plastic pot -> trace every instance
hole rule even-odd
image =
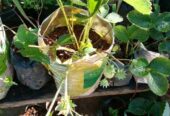
[[[7,93],[10,88],[10,86],[7,86],[7,85],[4,80],[9,77],[11,77],[12,79],[13,75],[13,70],[11,66],[8,61],[9,60],[4,60],[4,63],[5,61],[7,67],[5,71],[0,75],[0,100],[4,98],[5,97]],[[7,55],[5,56],[8,57],[7,50],[6,52],[7,48],[7,43],[5,31],[2,25],[2,22],[0,17],[0,31],[1,29],[0,34],[0,60],[2,57],[1,55],[3,54]],[[2,67],[1,65],[0,69],[0,71]]]
[[[122,64],[124,63],[118,62],[120,63],[116,62],[117,66],[121,69],[122,69],[126,71],[126,78],[121,80],[116,78],[114,78],[114,86],[123,86],[128,85],[130,81],[132,78],[132,74],[129,72],[128,71],[126,67],[126,65]]]
[[[22,84],[27,86],[32,89],[37,90],[41,88],[49,81],[50,77],[48,74],[47,70],[46,70],[42,64],[35,61],[33,61],[27,58],[22,57],[21,55],[16,53],[11,50],[11,61],[13,65],[15,70],[16,70],[17,78]]]
[[[51,62],[50,65],[46,66],[53,74],[54,79],[57,87],[59,87],[63,79],[67,76],[67,80],[68,86],[67,85],[68,90],[68,94],[73,97],[74,96],[79,96],[88,95],[94,91],[97,88],[102,75],[103,70],[106,62],[105,61],[107,54],[106,52],[110,52],[111,48],[114,44],[114,40],[112,31],[108,31],[112,29],[112,26],[107,22],[98,16],[96,16],[93,23],[92,28],[95,32],[100,33],[104,35],[106,35],[104,39],[110,46],[108,49],[98,54],[95,54],[88,57],[84,57],[71,63],[72,64],[65,64],[57,62],[57,60],[52,60],[51,58]],[[60,8],[55,11],[48,17],[44,20],[40,28],[39,33],[40,37],[39,40],[39,44],[40,46],[44,45],[45,46],[49,46],[43,41],[43,36],[45,36],[51,33],[55,28],[59,27],[66,26],[66,23],[62,12]],[[74,7],[64,7],[68,18],[71,17],[71,13],[75,13],[78,14],[78,13],[86,15],[88,11]],[[64,94],[64,84],[63,83],[60,94]],[[42,49],[42,51],[46,54],[48,54],[48,49]],[[73,23],[75,24],[73,25],[80,24],[79,20]],[[66,72],[68,72],[67,74],[66,76]]]
[[[135,58],[137,58],[141,57],[146,59],[147,60],[149,61],[147,62],[151,62],[154,58],[159,57],[165,57],[165,56],[159,53],[151,51],[146,49],[144,45],[141,43],[140,42],[139,49],[135,54]],[[147,84],[147,78],[137,77],[135,77],[136,82],[139,83],[143,84]]]

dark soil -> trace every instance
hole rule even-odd
[[[45,116],[46,112],[47,112],[45,108],[44,108],[40,106],[35,105],[31,106],[28,106],[25,111],[25,113],[20,115],[21,116]]]
[[[109,42],[108,44],[107,41],[103,40],[96,32],[93,32],[95,31],[91,29],[89,35],[89,37],[92,43],[94,48],[95,48],[99,51],[107,50],[110,46]],[[56,40],[57,39],[61,36],[65,34],[69,34],[67,27],[59,27],[55,29],[51,34],[46,37],[45,38],[44,40],[46,44],[51,45],[53,45]],[[72,55],[73,54],[67,51],[62,50],[58,50],[57,52],[57,56],[61,59],[65,59],[65,60],[70,58]],[[74,29],[74,32],[77,38],[79,38],[81,34],[84,27],[85,26],[79,25],[75,25],[73,31]],[[78,49],[74,46],[76,45],[66,45],[68,46],[64,46],[75,50],[76,50]]]
[[[158,52],[158,47],[160,42],[158,42],[155,40],[151,38],[149,38],[148,41],[147,40],[144,44],[147,49],[151,51]]]

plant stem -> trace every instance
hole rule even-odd
[[[76,43],[77,48],[79,49],[79,44],[74,32],[73,29],[70,24],[66,13],[64,7],[64,6],[61,0],[57,0],[60,7],[63,13],[66,23],[68,30],[71,35],[73,35],[74,38]]]
[[[42,0],[40,0],[41,4],[40,11],[38,14],[37,21],[38,28],[40,26],[39,21],[40,23],[40,17],[42,13],[43,9],[43,7],[44,5]]]
[[[56,93],[50,106],[46,115],[46,116],[50,116],[50,114],[55,103],[57,99],[62,86],[63,82],[63,79]]]
[[[9,27],[5,25],[2,24],[2,26],[6,28],[11,31],[15,36],[16,34],[16,32]]]
[[[123,63],[113,56],[108,53],[109,56],[113,58],[113,60],[114,60],[119,63],[123,65],[125,65]]]
[[[68,116],[69,112],[69,108],[70,110],[69,104],[70,106],[68,98],[68,84],[67,79],[68,71],[66,71],[65,84],[65,94],[64,95],[67,107],[66,105],[66,113]]]
[[[93,16],[92,18],[91,16],[87,23],[85,27],[83,28],[85,29],[82,41],[84,43],[88,40],[89,36],[89,32],[91,28],[93,20]]]
[[[118,0],[117,8],[116,12],[118,13],[119,10],[123,0]]]
[[[129,44],[129,40],[126,45],[126,47],[125,56],[128,57]]]

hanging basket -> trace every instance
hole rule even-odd
[[[8,51],[7,53],[8,48],[7,47],[6,36],[4,28],[2,25],[2,22],[0,17],[0,60],[1,60],[0,62],[2,62],[6,63],[6,67],[7,67],[5,71],[1,74],[0,75],[0,100],[4,98],[5,97],[7,93],[10,88],[9,85],[8,87],[4,81],[6,78],[10,77],[12,78],[13,77],[12,73],[13,75],[13,71],[12,68],[7,59],[6,59],[1,58],[5,56],[7,58],[8,56]],[[2,72],[2,68],[3,68],[1,65],[0,69]]]
[[[51,59],[50,65],[46,66],[52,73],[57,87],[59,87],[63,79],[67,76],[68,82],[68,87],[67,85],[68,90],[68,94],[73,97],[74,96],[79,96],[88,95],[94,91],[97,88],[102,75],[103,70],[106,62],[106,58],[107,54],[106,52],[110,52],[112,47],[114,43],[114,40],[112,30],[112,26],[107,22],[98,16],[96,16],[93,21],[92,28],[96,33],[99,33],[106,36],[102,39],[105,41],[109,44],[108,48],[99,53],[91,55],[92,56],[86,57],[86,56],[69,64],[64,64]],[[60,8],[55,11],[48,17],[44,20],[40,28],[39,33],[40,36],[39,41],[39,45],[42,46],[47,46],[42,48],[42,49],[42,51],[46,54],[48,54],[48,45],[44,43],[43,37],[44,37],[52,32],[53,32],[56,28],[66,26],[66,23],[62,12]],[[67,17],[69,18],[72,16],[71,13],[80,14],[86,15],[88,11],[74,7],[64,7]],[[81,24],[82,26],[82,23],[77,20],[73,25],[77,25]],[[60,94],[61,93],[62,95],[64,91],[64,85],[63,83]],[[68,72],[67,74],[66,76],[66,72]],[[43,48],[47,48],[45,49],[43,49]]]

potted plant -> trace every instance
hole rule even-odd
[[[11,60],[15,70],[16,70],[17,77],[20,82],[25,85],[32,89],[34,89],[36,90],[41,88],[47,83],[50,78],[47,71],[43,65],[39,62],[47,62],[49,61],[45,59],[46,57],[46,56],[41,54],[40,50],[39,50],[36,48],[29,49],[29,45],[34,45],[37,43],[38,39],[37,35],[34,33],[36,33],[36,29],[29,29],[24,25],[20,25],[17,32],[14,37],[13,42],[13,44],[11,50]]]
[[[34,29],[28,28],[24,22],[24,25],[20,25],[17,32],[11,29],[14,35],[15,35],[12,43],[11,50],[11,61],[15,68],[18,80],[23,84],[29,87],[29,88],[37,90],[41,88],[47,83],[50,78],[50,77],[48,74],[48,72],[40,62],[44,62],[46,63],[48,62],[48,58],[44,55],[40,53],[42,52],[37,48],[33,48],[31,49],[30,50],[29,45],[36,45],[38,40],[38,36],[36,34],[37,30],[36,26],[28,17],[22,8],[21,4],[20,6],[20,1],[17,0],[13,1],[13,2],[20,12],[25,19],[26,20],[34,27]],[[33,0],[31,1],[24,1],[24,4],[25,8],[29,8],[32,2],[38,5],[42,4],[39,2]],[[52,2],[48,2],[46,3],[50,3]],[[40,8],[40,7],[41,6],[37,7]],[[20,20],[23,21],[22,19]]]
[[[9,63],[9,58],[8,54],[9,56],[8,51],[9,47],[8,43],[6,39],[6,36],[3,24],[2,23],[1,18],[0,21],[0,31],[1,29],[0,34],[0,99],[2,99],[6,96],[8,91],[13,84],[17,84],[13,82],[13,69],[11,65]]]
[[[58,88],[57,92],[50,108],[47,114],[50,112],[53,104],[59,91],[64,96],[58,105],[57,109],[61,113],[66,115],[72,112],[74,107],[68,96],[74,97],[77,96],[89,95],[91,93],[97,88],[102,75],[103,70],[105,65],[107,61],[107,55],[110,51],[114,43],[114,40],[112,31],[112,26],[107,22],[97,15],[97,10],[101,5],[105,3],[100,1],[88,1],[87,5],[88,11],[83,9],[72,6],[64,6],[62,1],[61,0],[57,1],[60,7],[55,11],[46,19],[43,22],[39,30],[39,44],[38,48],[42,50],[44,54],[48,55],[50,59],[50,64],[45,64],[46,68],[52,72],[55,81]],[[66,103],[69,109],[65,111],[65,109],[59,109]],[[81,1],[81,5],[86,6],[86,4]],[[95,4],[95,6],[91,6],[91,4]]]
[[[112,32],[109,31],[112,30],[111,25],[98,16],[97,16],[94,8],[88,3],[89,7],[89,12],[79,8],[66,6],[64,7],[62,2],[59,1],[60,8],[53,12],[42,24],[39,31],[40,36],[39,41],[39,48],[46,54],[50,57],[50,65],[46,66],[54,75],[57,86],[59,87],[63,79],[67,78],[68,86],[67,84],[68,90],[68,94],[71,96],[87,95],[91,93],[96,89],[102,74],[105,64],[105,59],[108,54],[104,52],[109,52],[114,42]],[[84,16],[85,20],[80,17],[80,16]],[[64,90],[64,85],[61,89]],[[98,2],[95,3],[99,4]]]

